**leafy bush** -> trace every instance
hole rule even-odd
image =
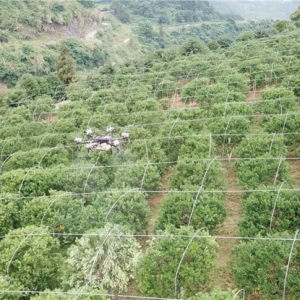
[[[278,239],[283,238],[291,238],[291,236],[284,234],[277,234],[272,236],[267,236],[271,239],[264,240],[260,239],[242,242],[234,248],[233,253],[235,257],[231,266],[234,280],[238,287],[245,289],[246,293],[255,294],[264,299],[274,299],[281,298],[283,293],[284,282],[287,265],[291,249],[292,241],[283,241]],[[299,278],[297,270],[299,269],[299,246],[296,242],[286,282],[286,299],[298,298],[300,296],[299,291]]]
[[[195,233],[190,227],[183,227],[176,229],[172,227],[168,227],[166,231],[160,233],[163,237],[152,239],[149,249],[139,264],[137,271],[137,279],[139,283],[141,293],[148,296],[157,297],[176,298],[183,294],[186,297],[190,297],[200,290],[204,290],[209,286],[212,273],[214,266],[214,261],[216,254],[217,242],[212,238],[208,238],[210,236],[205,232],[198,232],[197,236],[205,236],[206,238],[196,238],[190,241]],[[180,266],[179,264],[184,253],[186,254]],[[174,290],[174,284],[175,280],[177,284],[177,290]],[[188,238],[180,237],[180,235],[188,236]]]
[[[44,167],[48,167],[58,165],[56,164],[66,165],[70,164],[70,158],[71,160],[70,153],[64,148],[43,148],[37,149],[29,150],[25,152],[17,152],[12,155],[10,159],[6,162],[2,168],[2,170],[7,171],[18,169],[23,169],[30,168],[35,166]]]
[[[82,287],[84,283],[89,283],[89,286],[96,288],[106,289],[111,292],[121,292],[127,289],[127,285],[130,279],[133,278],[133,273],[141,256],[140,247],[134,237],[128,236],[132,233],[124,227],[117,225],[107,223],[105,227],[97,230],[87,232],[87,235],[76,240],[75,244],[70,247],[67,260],[69,271],[66,278],[70,286],[78,289]]]
[[[294,109],[298,106],[297,100],[293,92],[293,91],[287,89],[281,88],[275,88],[263,91],[262,90],[261,97],[262,102],[259,102],[256,106],[257,110],[262,113],[265,114],[282,114]]]
[[[59,251],[59,242],[51,236],[49,230],[45,228],[41,228],[33,226],[28,226],[20,229],[11,230],[0,244],[1,255],[0,262],[0,268],[1,272],[8,275],[11,281],[17,286],[23,286],[25,290],[36,291],[42,291],[46,289],[53,289],[59,286],[62,273],[63,262],[61,253]],[[28,237],[24,238],[26,234]]]
[[[272,192],[257,192],[249,194],[243,201],[244,218],[240,221],[239,226],[242,236],[253,236],[259,234],[266,236],[269,233],[273,233],[287,231],[293,234],[298,227],[300,216],[299,192],[295,191],[276,191]]]
[[[177,228],[188,225],[192,226],[195,230],[205,226],[207,228],[212,231],[216,225],[224,221],[226,213],[224,207],[224,200],[222,195],[218,194],[206,194],[204,190],[198,194],[194,193],[169,193],[164,199],[162,207],[160,208],[159,217],[156,224],[156,230],[165,230],[169,225],[173,225]]]
[[[235,166],[237,170],[237,174],[238,180],[245,188],[249,189],[258,188],[260,184],[268,185],[273,184],[277,184],[283,181],[291,182],[291,179],[289,175],[289,166],[284,159],[276,158],[268,154],[267,154],[251,159],[236,161]]]
[[[137,189],[125,189],[120,190],[112,189],[106,192],[92,196],[88,204],[83,210],[82,215],[86,216],[84,225],[85,231],[94,228],[103,227],[107,221],[108,222],[125,226],[130,229],[133,233],[144,232],[147,226],[149,214],[149,209],[146,200],[146,195]],[[90,194],[85,197],[90,197]]]
[[[206,160],[196,161],[187,160],[183,160],[178,162],[176,169],[171,178],[170,187],[175,189],[182,190],[188,188],[192,188],[197,190],[201,187],[208,190],[211,189],[224,189],[224,174],[219,161]]]

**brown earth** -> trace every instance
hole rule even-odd
[[[150,210],[151,215],[150,216],[147,229],[147,234],[151,235],[152,234],[154,233],[154,227],[157,220],[159,216],[159,210],[163,202],[164,197],[166,196],[167,192],[160,192],[159,195],[153,197],[149,199],[148,198],[148,203]],[[162,175],[161,184],[161,190],[163,191],[167,191],[169,187],[169,182],[172,171],[168,170]]]
[[[8,88],[7,87],[5,84],[0,82],[0,94],[2,94],[6,92]]]
[[[290,167],[291,168],[289,173],[290,175],[293,179],[294,180],[293,185],[294,188],[299,187],[300,187],[300,159],[294,159],[292,160],[286,160]]]
[[[196,107],[199,105],[196,102],[192,102],[187,104],[181,101],[182,99],[181,95],[177,93],[174,93],[170,100],[170,105],[175,108],[189,108]]]
[[[231,249],[238,243],[238,239],[225,239],[219,238],[217,240],[219,247],[217,254],[217,258],[216,262],[218,267],[214,275],[214,284],[223,290],[227,290],[229,288],[235,288],[230,270],[228,263],[230,261],[230,257]],[[227,214],[225,220],[218,228],[219,236],[223,236],[238,237],[239,235],[238,223],[241,218],[243,213],[242,209],[241,192],[227,192],[227,200],[224,206],[226,210]],[[241,190],[236,181],[236,173],[229,161],[223,161],[222,166],[226,172],[227,184],[227,190],[232,191]]]
[[[163,202],[164,197],[168,193],[164,192],[159,192],[159,194],[152,197],[147,200],[150,210],[150,216],[146,232],[147,235],[151,235],[154,234],[154,227],[157,220],[159,216],[159,210]],[[128,285],[128,290],[122,294],[129,296],[142,296],[139,290],[137,282],[132,279]],[[169,187],[169,181],[172,171],[168,170],[162,175],[161,182],[161,191],[167,191]],[[141,236],[136,238],[141,246],[143,253],[145,253],[149,247],[149,242],[151,239],[151,237]],[[118,297],[119,300],[128,300],[128,298],[122,297]]]
[[[260,98],[261,93],[261,89],[256,90],[250,91],[246,99],[246,102],[254,102]]]

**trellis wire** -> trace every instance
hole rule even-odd
[[[203,187],[204,181],[211,165],[213,162],[217,157],[217,156],[213,158],[208,165],[202,179],[200,187],[193,203],[193,206],[189,217],[188,226],[190,226],[190,224],[194,210],[196,206],[199,196]]]
[[[92,277],[92,273],[94,266],[96,262],[96,259],[93,259],[93,262],[91,268],[90,267],[89,278],[90,278],[86,283],[80,290],[74,299],[75,300],[79,299],[78,298],[82,293],[87,286],[93,281]],[[109,234],[113,231],[114,227],[112,226],[109,231],[106,235],[104,239],[101,243],[95,255],[97,257],[98,254],[102,248],[102,246],[103,246],[110,235]]]
[[[286,124],[288,116],[288,113],[286,113],[286,114],[283,125],[282,132],[282,136],[284,133],[284,131]]]
[[[226,126],[223,138],[223,154],[224,156],[225,148],[225,144],[227,132],[229,125],[229,124],[234,116],[231,116],[228,121]]]
[[[96,161],[90,169],[84,185],[83,192],[84,193],[86,192],[86,188],[88,183],[89,178],[94,168],[96,168],[97,163],[101,153],[99,151]]]
[[[170,161],[172,162],[167,161],[163,162],[147,162],[143,163],[143,162],[131,164],[123,164],[119,165],[119,168],[127,168],[133,166],[144,166],[146,167],[151,165],[155,166],[160,165],[171,165],[178,162],[177,160],[175,161]],[[274,184],[275,184],[277,179],[279,170],[283,159],[283,155],[279,158],[273,158],[275,157],[267,158],[262,157],[254,158],[232,158],[232,160],[239,161],[244,161],[242,160],[248,161],[252,160],[253,161],[257,160],[258,161],[267,160],[265,161],[271,160],[269,161],[279,160],[279,164],[277,170],[277,175],[274,180]],[[79,170],[90,170],[91,166],[86,166],[74,165],[76,166],[72,166],[64,168],[66,170],[72,171]],[[204,158],[202,159],[190,159],[185,161],[188,163],[195,163],[204,161],[208,161],[212,160],[208,158]],[[113,168],[116,166],[112,165],[101,165],[97,166],[93,166],[95,167],[92,169],[96,169],[98,170],[108,168]],[[34,166],[27,171],[24,177],[25,177],[34,169],[39,169]],[[284,158],[284,160],[299,160],[299,157],[294,157],[292,158]],[[226,161],[229,159],[225,157],[223,158],[214,159],[217,161]],[[21,189],[23,185],[25,178],[23,178],[21,185],[20,183],[19,194],[21,191]],[[51,168],[47,169],[51,171]],[[43,170],[48,170],[46,169],[40,169]]]
[[[269,150],[269,155],[271,155],[271,152],[274,141],[276,135],[275,131],[272,136],[272,139]]]
[[[279,100],[281,98],[276,98],[274,99],[262,100],[258,100],[249,102],[241,101],[231,102],[227,102],[226,105],[229,106],[237,105],[241,104],[253,106],[254,104],[261,103],[271,103]],[[99,105],[89,108],[95,110],[100,108],[104,108],[115,105],[115,103],[107,103]],[[103,114],[100,116],[108,116],[129,115],[133,113],[127,112],[129,113],[125,113],[119,114],[121,113],[112,114],[114,113],[107,114]],[[202,105],[198,104],[197,108],[202,109],[206,109],[211,107],[211,105]],[[183,110],[188,110],[195,109],[195,107],[184,106],[179,109]],[[78,118],[76,117],[69,117],[67,118],[62,119],[64,120],[72,120]],[[174,111],[174,106],[173,108],[164,110],[164,112],[167,112]],[[47,113],[53,114],[57,113],[57,109],[56,109],[52,111]],[[154,100],[150,99],[152,100],[146,100],[142,101],[145,105],[148,101],[152,102]],[[25,124],[29,124],[29,123],[25,121],[21,124],[18,124],[21,126]],[[42,123],[39,121],[32,121],[34,122],[29,122],[32,123]],[[6,125],[6,123],[5,122],[3,127],[10,127],[10,125]],[[275,115],[282,116],[281,112],[278,114],[272,114]],[[27,116],[26,114],[22,115],[18,114],[21,118],[23,116]],[[85,119],[90,118],[86,116],[87,117],[81,117],[79,118]],[[153,111],[145,111],[148,112],[157,112],[157,110]],[[125,102],[125,104],[130,104],[131,102],[127,101],[129,102]],[[224,103],[219,103],[220,106],[224,105]],[[264,116],[266,114],[260,114],[260,116]],[[227,95],[229,94],[227,93],[223,93]],[[223,117],[227,117],[225,116],[223,115]],[[222,95],[222,93],[219,94]],[[108,97],[104,98],[105,99]],[[71,103],[66,103],[69,104]]]
[[[286,181],[283,181],[280,186],[277,193],[274,203],[271,216],[269,228],[269,233],[273,232],[272,231],[272,222],[275,211],[276,206],[278,198],[279,198],[279,195],[282,187],[285,182]]]
[[[291,262],[292,256],[292,254],[296,240],[296,238],[299,232],[299,229],[298,229],[295,234],[292,244],[291,249],[289,256],[288,262],[285,275],[284,282],[283,295],[282,299],[285,300],[286,288],[287,279],[289,267]]]
[[[72,196],[72,193],[68,192],[64,192],[66,193],[61,194],[54,198],[48,206],[43,215],[41,221],[41,225],[43,225],[43,222],[46,215],[52,205],[60,198],[66,196]]]
[[[138,189],[131,189],[121,195],[113,204],[110,208],[105,217],[105,222],[107,222],[108,217],[110,213],[116,205],[123,197],[132,192],[140,192],[140,190]]]
[[[244,300],[245,298],[245,290],[243,289],[241,289],[234,294],[236,295],[234,295],[232,300],[235,300],[238,295],[238,294],[242,292],[243,296],[242,300],[243,299]]]
[[[17,247],[12,256],[8,262],[7,267],[6,274],[10,281],[9,271],[10,267],[10,266],[16,254],[21,246],[27,239],[27,238],[31,237],[34,232],[38,230],[38,228],[34,229],[30,234],[24,236],[23,240],[21,240]],[[1,293],[1,289],[0,291]]]
[[[85,296],[100,296],[111,297],[126,298],[137,299],[158,300],[179,300],[177,299],[169,298],[149,297],[145,296],[125,295],[118,294],[118,295],[107,293],[103,293],[81,292],[80,295]],[[49,291],[19,290],[8,290],[2,289],[1,291],[0,289],[0,293],[19,294],[25,294],[25,295],[29,293],[34,295],[35,294],[39,294],[58,295],[72,295],[77,296],[79,292],[74,292],[70,291],[66,292],[58,291]]]
[[[134,127],[157,126],[172,124],[175,122],[173,121],[169,122],[161,122],[145,123],[135,124]],[[213,120],[217,120],[227,118],[229,117],[220,116],[218,117],[212,117],[198,118],[190,120],[188,121],[191,122],[202,121]],[[237,134],[232,133],[229,135],[236,136],[260,135],[270,135],[272,134],[265,132],[267,133],[235,133]],[[36,136],[16,138],[6,138],[5,141],[19,140],[23,140],[30,139],[41,136],[40,135],[36,135]],[[230,117],[233,118],[239,118],[241,117],[245,118],[249,118],[257,116],[258,115],[252,114],[248,115],[235,115]],[[52,131],[53,135],[57,136],[59,135],[64,137],[65,133],[55,133],[55,130],[57,123],[56,123]],[[279,116],[281,115],[275,114],[260,114],[260,117],[270,117]],[[300,133],[298,132],[286,132],[288,133],[284,133],[284,135],[295,135]],[[226,133],[221,133],[217,134],[211,134],[214,136],[223,136],[228,134]],[[294,115],[296,116],[300,114],[300,113],[289,113],[289,117]],[[65,118],[67,119],[62,119],[57,122],[68,120],[72,120],[72,118]],[[187,121],[178,119],[176,123],[185,122]],[[164,137],[154,138],[153,137],[150,139],[159,139],[166,138],[168,137]],[[46,133],[42,135],[42,136],[45,137],[45,135],[50,135],[51,133]],[[75,132],[71,133],[69,133],[70,135],[75,134]],[[3,150],[2,148],[1,155],[2,155]],[[106,115],[101,115],[101,117],[102,117]],[[183,109],[182,107],[181,112]],[[88,117],[85,118],[88,119]]]
[[[143,185],[146,177],[146,173],[150,164],[151,164],[149,158],[149,153],[148,149],[147,140],[145,139],[146,151],[147,162],[145,167],[144,170],[143,176],[141,182],[140,188],[143,189]]]
[[[212,235],[208,237],[204,236],[197,236],[194,238],[210,238],[214,239],[235,240],[249,240],[272,241],[276,241],[289,242],[294,240],[294,238],[289,238],[267,237],[258,237],[236,236],[224,236]],[[190,238],[190,235],[185,235],[163,234],[112,234],[111,236],[129,237],[133,237],[154,238],[168,238],[172,237],[183,238]],[[98,234],[76,233],[60,233],[50,232],[52,233],[34,234],[29,235],[33,237],[38,236],[49,236],[47,235],[56,236],[72,237],[91,236],[106,236],[106,234]],[[10,238],[25,237],[29,234],[10,234],[12,235],[0,236],[0,238],[4,239]],[[300,241],[299,237],[296,241]]]
[[[206,229],[206,230],[209,235],[209,232],[207,228],[205,227],[201,227],[203,228],[198,229],[191,238],[183,253],[177,268],[174,279],[174,298],[177,298],[177,278],[179,270],[181,266],[182,262],[189,247],[192,242],[199,231]]]
[[[18,193],[21,194],[21,190],[22,188],[27,175],[32,171],[32,170],[37,169],[35,165],[34,167],[30,168],[23,177],[21,183],[19,187]]]
[[[246,193],[267,192],[265,193],[271,192],[278,191],[278,188],[270,189],[272,188],[268,189],[252,189],[230,190],[205,190],[205,193],[237,193],[237,194]],[[145,192],[154,194],[161,193],[177,193],[182,194],[189,193],[194,194],[198,192],[200,190],[148,190]],[[26,199],[38,199],[46,196],[23,196],[18,200],[22,201]],[[300,192],[300,188],[289,188],[285,189],[280,190],[282,191],[289,192]],[[90,192],[86,193],[80,192],[82,193],[74,193],[70,192],[70,195],[75,196],[81,196],[90,195]],[[112,193],[126,192],[128,190],[117,190],[119,191],[110,190],[111,194]],[[98,191],[93,193],[97,194],[102,194],[108,192],[106,191]],[[0,200],[6,200],[9,198],[5,197],[1,197]],[[17,200],[19,199],[14,199]]]
[[[283,157],[281,154],[281,157],[280,157],[278,166],[275,176],[273,184],[274,186],[278,177],[282,161]]]

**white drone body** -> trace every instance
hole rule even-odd
[[[113,137],[113,133],[115,129],[114,127],[107,127],[106,130],[106,135],[98,136],[93,136],[93,129],[89,128],[83,132],[87,135],[86,136],[91,140],[85,141],[82,137],[77,137],[73,140],[78,144],[86,144],[86,148],[90,151],[107,151],[111,150],[115,147],[118,151],[121,143],[125,141],[129,141],[129,133],[127,132],[123,132],[120,137]]]

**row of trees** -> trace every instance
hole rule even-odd
[[[238,288],[244,288],[247,293],[259,294],[271,299],[285,293],[287,299],[299,296],[297,269],[298,246],[293,241],[298,222],[297,193],[280,190],[285,186],[292,187],[285,157],[290,142],[298,146],[296,139],[263,131],[270,122],[281,128],[281,133],[291,133],[291,124],[297,124],[297,88],[284,77],[265,77],[276,70],[284,76],[289,73],[295,80],[297,60],[289,59],[284,38],[278,36],[279,42],[270,50],[258,52],[271,41],[252,42],[243,52],[244,43],[240,42],[226,50],[212,51],[200,43],[187,43],[175,51],[156,52],[142,62],[109,69],[103,68],[95,75],[84,81],[72,83],[67,76],[63,92],[70,102],[54,110],[56,84],[49,85],[49,90],[41,86],[46,82],[31,76],[24,77],[18,87],[4,96],[1,105],[1,167],[0,240],[1,256],[0,260],[2,299],[44,299],[77,297],[85,299],[123,292],[135,277],[142,293],[153,297],[207,299],[232,299],[235,292],[224,293],[211,289],[217,248],[217,243],[210,233],[217,233],[217,225],[224,220],[225,180],[219,156],[232,151],[239,181],[243,188],[253,190],[243,197],[245,215],[239,225],[242,236],[252,237],[253,241],[243,242],[235,247],[232,271]],[[116,126],[116,136],[125,130],[130,132],[131,143],[122,145],[120,152],[94,152],[90,153],[74,144],[73,138],[89,127],[98,128],[100,135],[107,125]],[[150,214],[148,199],[159,192],[162,175],[171,170],[168,194],[163,201],[155,227],[156,236],[142,253],[139,240],[133,235],[146,232]],[[263,86],[267,83],[275,86],[262,92],[258,103],[246,102],[247,94],[253,87],[253,79]],[[22,87],[29,99],[27,106],[10,104],[11,96]],[[43,121],[34,114],[45,100],[45,110],[41,107],[40,113],[51,114],[59,119]],[[199,105],[194,108],[182,107],[184,102]],[[266,196],[262,189],[276,189]],[[281,57],[276,54],[280,49],[286,54]],[[179,108],[173,107],[175,98]],[[263,115],[255,119],[255,113]]]

